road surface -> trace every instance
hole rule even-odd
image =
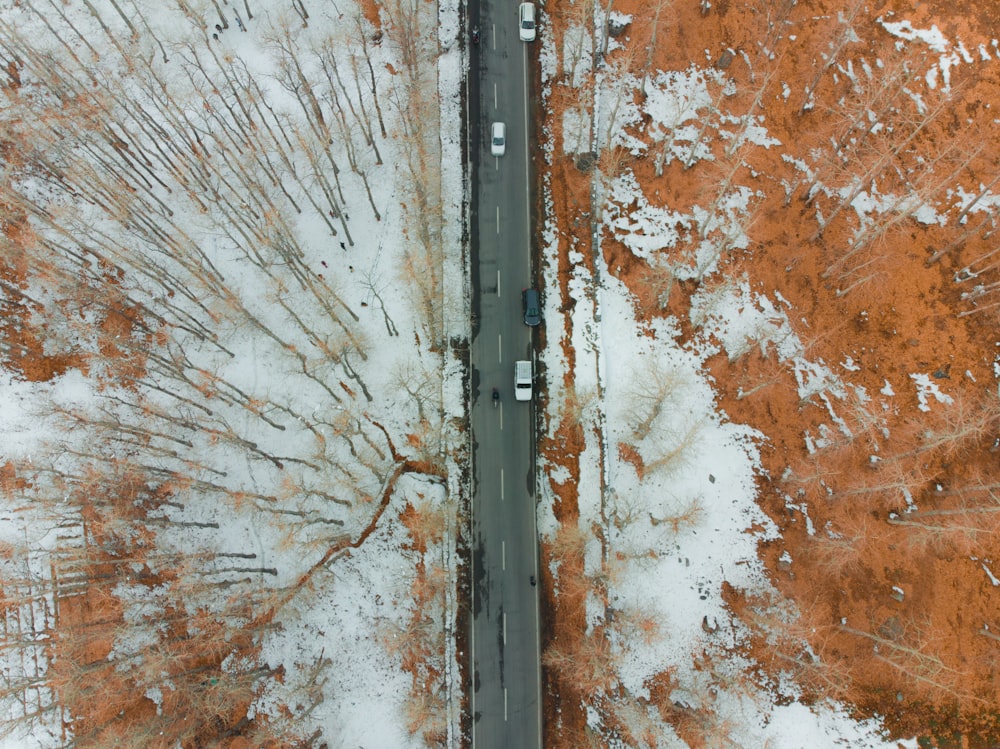
[[[471,47],[472,63],[469,92],[469,128],[473,169],[473,312],[475,321],[472,348],[473,391],[472,422],[474,442],[472,695],[474,749],[532,749],[541,747],[541,722],[538,588],[529,584],[531,575],[538,579],[534,473],[534,403],[515,402],[513,390],[514,361],[532,358],[532,329],[523,324],[521,289],[533,284],[530,245],[530,189],[527,46],[518,39],[516,2],[470,4],[471,23],[480,25],[480,45]],[[499,120],[507,124],[506,154],[501,157],[490,156],[490,124]],[[498,408],[490,401],[494,386],[502,395]]]

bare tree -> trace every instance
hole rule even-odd
[[[922,691],[929,690],[931,694],[944,695],[983,704],[988,702],[969,691],[969,682],[965,679],[963,670],[949,665],[936,653],[929,638],[928,623],[915,620],[904,620],[894,617],[881,624],[876,633],[841,624],[839,629],[847,634],[866,639],[872,643],[874,658],[899,672]]]
[[[588,635],[576,638],[574,642],[566,646],[553,644],[543,653],[542,660],[543,665],[554,670],[574,688],[583,693],[591,693],[605,690],[613,680],[614,655],[610,643],[603,633],[596,631]]]
[[[857,39],[853,24],[858,14],[865,6],[864,0],[854,0],[853,4],[844,11],[838,11],[837,24],[836,30],[828,44],[829,52],[821,52],[824,62],[817,72],[814,78],[805,88],[804,98],[799,110],[801,116],[811,107],[816,89],[823,77],[836,63],[840,54],[847,45]]]
[[[916,181],[912,183],[907,191],[896,197],[886,212],[891,214],[890,218],[871,222],[859,232],[847,250],[840,253],[837,260],[828,266],[823,275],[828,275],[849,262],[857,253],[882,237],[896,226],[914,215],[922,206],[932,203],[942,190],[947,190],[959,174],[967,168],[971,162],[977,158],[984,148],[983,144],[976,144],[970,151],[956,144],[948,144],[943,150],[924,166]],[[934,173],[934,168],[954,158],[956,164],[948,173],[939,176]],[[956,159],[955,150],[961,151]]]
[[[911,146],[917,137],[932,123],[939,117],[950,110],[951,103],[961,87],[959,86],[941,95],[935,104],[921,112],[915,113],[899,136],[885,140],[875,152],[864,172],[855,178],[853,188],[840,198],[832,212],[823,219],[816,236],[821,235],[823,231],[846,207],[850,206],[861,192],[869,188],[872,183]],[[947,144],[943,144],[942,148],[947,150]]]

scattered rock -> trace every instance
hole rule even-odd
[[[584,152],[577,156],[575,164],[578,170],[585,173],[591,172],[598,159],[598,154],[595,152]]]
[[[629,24],[624,21],[613,19],[609,19],[608,24],[608,32],[609,36],[616,38],[623,35],[626,31]]]

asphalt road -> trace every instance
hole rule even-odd
[[[473,392],[472,423],[474,440],[472,696],[474,749],[531,749],[541,746],[541,721],[538,588],[530,586],[531,575],[538,579],[534,471],[534,402],[515,402],[513,385],[514,361],[532,358],[532,329],[523,324],[521,289],[533,285],[530,246],[530,189],[527,48],[518,38],[516,1],[470,3],[471,23],[481,27],[481,43],[471,47],[472,69],[469,91],[469,128],[474,182],[472,242],[474,335],[472,345]],[[490,124],[499,120],[507,124],[506,154],[500,158],[490,155]],[[490,401],[494,386],[502,395],[498,408]]]

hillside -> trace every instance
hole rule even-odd
[[[547,288],[550,394],[547,433],[550,586],[555,592],[546,659],[559,713],[551,713],[553,746],[579,746],[585,730],[601,745],[662,746],[865,745],[917,737],[984,747],[996,741],[996,451],[998,442],[996,221],[998,61],[994,4],[784,3],[616,3],[602,7],[579,4],[548,9],[552,42],[540,55],[548,101],[545,260],[555,280]],[[874,721],[864,737],[835,717],[841,710]]]

